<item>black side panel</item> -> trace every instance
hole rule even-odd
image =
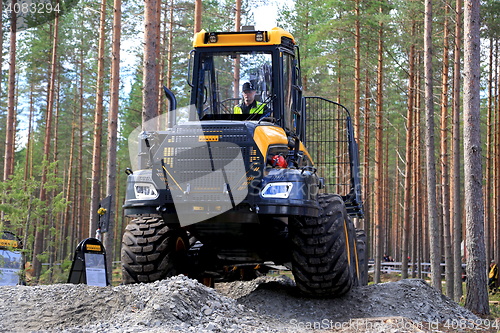
[[[354,139],[349,111],[342,105],[320,97],[304,97],[306,121],[305,143],[320,177],[324,177],[325,183],[323,193],[333,193],[341,195],[344,199],[349,216],[363,217],[359,169],[358,146]]]

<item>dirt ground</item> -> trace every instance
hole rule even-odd
[[[221,332],[372,332],[497,332],[496,323],[479,318],[445,296],[437,292],[422,280],[406,280],[356,288],[343,297],[334,299],[309,299],[300,294],[291,279],[285,276],[272,277],[266,276],[247,282],[218,283],[214,291],[183,275],[150,284],[142,284],[100,288],[83,285],[62,284],[46,286],[33,286],[0,287],[0,332]]]

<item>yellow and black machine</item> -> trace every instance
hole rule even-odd
[[[134,218],[128,225],[123,236],[121,256],[123,281],[127,283],[151,282],[182,273],[211,285],[216,281],[250,279],[265,273],[272,267],[283,265],[291,269],[298,287],[304,293],[314,296],[337,296],[348,292],[352,287],[367,284],[365,244],[366,238],[364,231],[355,229],[352,217],[363,217],[359,173],[358,146],[354,139],[350,115],[347,109],[341,105],[320,97],[304,97],[302,92],[299,50],[292,35],[279,27],[268,31],[212,32],[201,31],[195,35],[189,59],[187,80],[191,90],[190,106],[176,112],[176,99],[172,92],[164,88],[170,102],[169,127],[163,131],[154,130],[142,132],[139,137],[138,169],[128,175],[125,215]]]

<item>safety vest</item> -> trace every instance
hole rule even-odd
[[[249,114],[262,114],[264,110],[265,106],[266,105],[255,100],[256,104],[256,107],[251,108]],[[240,105],[236,105],[234,108],[234,114],[242,114],[242,109]]]
[[[489,273],[489,278],[497,278],[498,269],[497,268],[496,263],[491,269]]]

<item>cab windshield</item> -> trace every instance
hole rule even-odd
[[[200,57],[200,68],[197,110],[200,120],[215,119],[258,120],[263,117],[273,117],[273,97],[272,56],[271,52],[233,52],[203,53]]]

